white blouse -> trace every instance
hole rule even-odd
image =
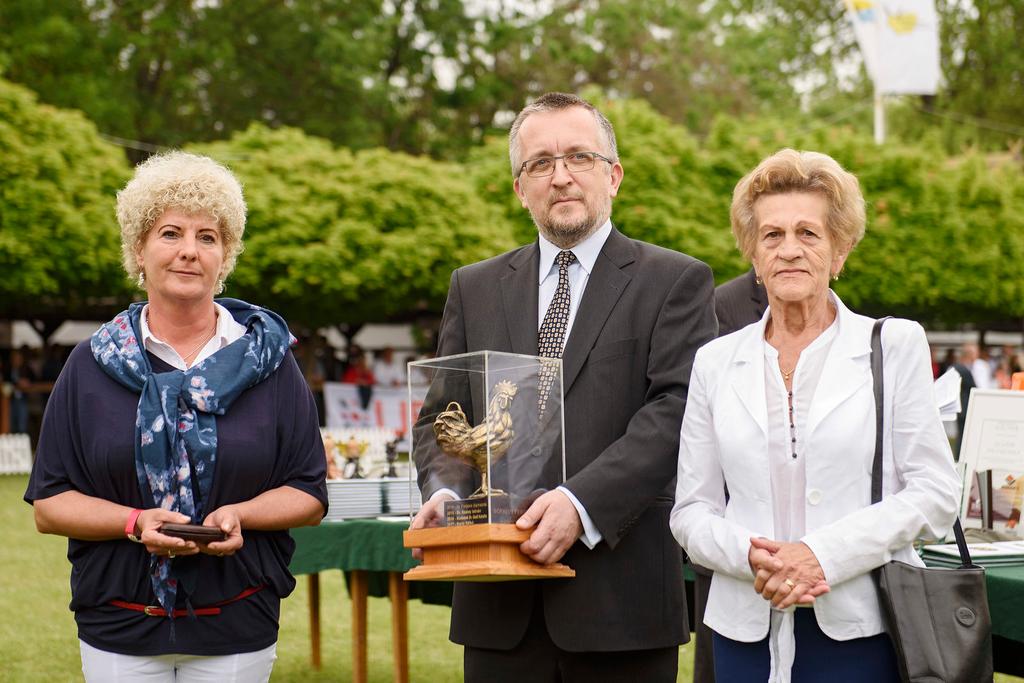
[[[787,391],[778,362],[778,352],[766,339],[763,344],[766,400],[768,416],[768,453],[774,518],[775,540],[796,542],[805,535],[805,488],[806,458],[815,456],[807,452],[805,439],[807,419],[829,350],[838,333],[838,318],[801,352],[792,377],[792,395]]]
[[[834,322],[801,352],[792,376],[791,391],[786,388],[778,362],[778,352],[767,340],[763,341],[765,386],[768,421],[768,461],[771,485],[775,539],[790,542],[798,541],[806,534],[806,459],[815,455],[807,451],[805,435],[808,416],[831,346],[838,335],[838,314]],[[782,611],[772,608],[769,629],[770,683],[789,683],[796,650],[793,607]]]

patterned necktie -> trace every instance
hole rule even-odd
[[[568,324],[570,305],[570,294],[568,272],[569,266],[577,259],[572,252],[566,250],[559,253],[555,260],[559,268],[559,276],[557,288],[545,314],[538,335],[538,355],[545,358],[561,358]],[[544,414],[548,394],[554,379],[556,365],[546,365],[541,369],[538,404],[540,415]]]

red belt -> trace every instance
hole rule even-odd
[[[194,608],[191,613],[198,616],[219,615],[222,607],[250,596],[264,589],[266,585],[261,585],[246,589],[236,596],[216,603],[210,606]],[[111,600],[110,604],[122,608],[140,612],[150,616],[164,617],[168,614],[165,609],[159,606],[146,605],[118,600]],[[174,617],[181,617],[189,615],[189,611],[185,609],[176,609],[172,611]]]

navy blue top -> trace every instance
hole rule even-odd
[[[175,618],[173,642],[169,620],[109,605],[111,599],[155,605],[148,572],[149,556],[144,545],[121,539],[97,542],[68,539],[68,557],[72,564],[70,609],[74,611],[80,639],[99,649],[124,654],[149,656],[163,654],[220,655],[261,650],[276,642],[280,599],[290,594],[296,581],[287,569],[295,547],[288,532],[243,530],[244,545],[235,555],[223,557],[201,554],[174,559],[174,563],[198,563],[198,581],[190,600],[193,607],[204,607],[236,596],[248,587],[266,585],[264,590],[224,607],[219,615]],[[70,490],[137,508],[153,507],[143,500],[136,475],[134,449],[134,427],[139,396],[109,377],[97,364],[86,340],[74,349],[47,404],[33,470],[24,499],[29,503]],[[326,464],[314,399],[290,351],[277,371],[266,380],[246,390],[223,416],[217,418],[218,446],[214,477],[206,511],[249,500],[268,490],[287,485],[316,497],[327,510]],[[153,372],[167,372],[173,368],[150,354]],[[178,607],[185,606],[184,590],[179,589]]]

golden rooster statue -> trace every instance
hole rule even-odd
[[[495,385],[485,418],[482,423],[474,427],[468,421],[458,402],[450,402],[445,411],[439,414],[433,424],[436,441],[442,451],[471,465],[481,473],[482,480],[481,487],[470,497],[483,497],[499,490],[492,491],[488,486],[487,465],[488,440],[490,444],[490,456],[492,464],[501,459],[506,453],[511,445],[514,434],[510,406],[517,392],[516,384],[502,380]]]

